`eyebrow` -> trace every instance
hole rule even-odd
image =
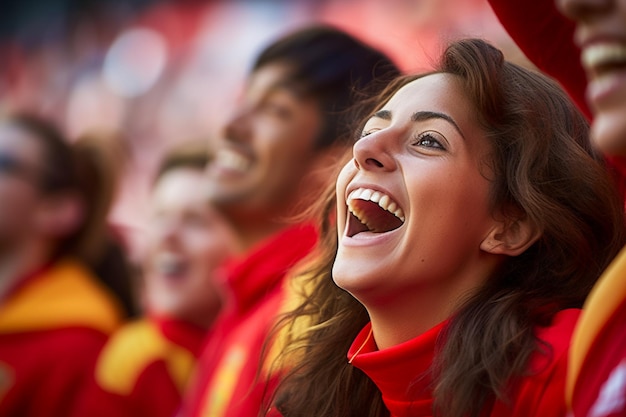
[[[451,124],[464,139],[465,138],[461,130],[453,118],[448,115],[444,113],[429,111],[419,111],[412,114],[411,121],[416,122],[424,121],[432,119],[441,119],[446,121]],[[392,119],[392,113],[388,110],[381,110],[377,112],[371,117],[381,118],[380,119],[388,121]]]

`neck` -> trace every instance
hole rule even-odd
[[[241,245],[242,252],[246,252],[260,242],[273,235],[286,227],[286,225],[281,223],[268,222],[266,223],[250,225],[249,224],[243,225],[240,223],[234,223],[234,226]]]
[[[482,287],[486,278],[492,276],[502,261],[499,257],[490,256],[479,262],[472,263],[471,267],[464,268],[465,274],[458,274],[447,279],[440,277],[432,277],[412,287],[405,287],[401,290],[389,295],[375,299],[361,300],[362,304],[366,307],[371,319],[374,338],[379,349],[388,348],[415,338],[453,315],[466,299]]]
[[[187,321],[195,326],[205,330],[209,330],[212,326],[219,313],[221,310],[222,304],[220,303],[214,306],[210,309],[204,311],[200,314],[189,317]]]
[[[381,305],[367,308],[371,320],[373,336],[377,346],[381,350],[406,342],[424,333],[433,327],[450,317],[454,309],[453,305],[435,302],[430,302],[427,298],[416,304],[412,303],[404,304],[399,300],[391,305]]]
[[[29,241],[29,244],[21,245],[14,245],[9,249],[2,250],[0,253],[0,300],[5,299],[11,290],[30,274],[45,265],[49,260],[51,251],[50,246],[42,242],[33,243]]]

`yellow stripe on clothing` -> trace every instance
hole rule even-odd
[[[569,355],[569,364],[566,385],[566,397],[567,403],[571,408],[575,385],[584,361],[591,346],[600,331],[626,297],[626,248],[624,248],[604,272],[588,297],[583,308],[583,312],[572,337],[572,344]]]
[[[11,333],[27,331],[45,330],[73,326],[83,326],[96,329],[108,334],[118,327],[122,321],[122,313],[119,304],[112,296],[83,265],[74,260],[66,259],[59,262],[43,273],[45,276],[37,278],[8,299],[0,309],[0,333]]]

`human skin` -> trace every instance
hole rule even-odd
[[[203,170],[194,168],[175,168],[163,174],[154,187],[151,204],[152,210],[148,235],[146,271],[146,293],[149,311],[171,318],[183,319],[208,328],[221,305],[220,294],[215,281],[215,271],[223,261],[237,250],[236,237],[227,222],[208,202],[201,190],[205,185],[206,178]]]
[[[484,162],[490,146],[476,119],[471,103],[464,95],[459,79],[449,74],[434,74],[413,81],[401,89],[364,125],[364,135],[355,145],[353,151],[354,158],[344,167],[337,181],[339,247],[333,269],[335,283],[348,291],[366,307],[370,316],[377,345],[383,348],[411,339],[448,317],[461,298],[482,284],[502,261],[502,245],[497,241],[502,225],[490,204],[488,170]],[[359,189],[369,189],[380,192],[395,204],[396,215],[382,214],[378,204],[365,202],[367,195],[355,198],[353,192]],[[375,231],[369,231],[350,213],[355,213]]]
[[[310,170],[316,155],[315,142],[321,126],[321,114],[318,103],[312,99],[299,96],[292,87],[284,84],[290,73],[290,67],[280,63],[270,63],[252,73],[234,115],[225,128],[223,138],[218,144],[215,158],[208,170],[209,181],[208,186],[210,199],[217,204],[226,208],[230,212],[244,211],[262,222],[283,212],[296,198],[300,181]]]
[[[606,154],[626,157],[626,0],[556,0],[557,8],[576,23],[575,41],[581,49],[581,61],[587,74],[588,82],[586,96],[594,114],[591,132],[594,143]]]

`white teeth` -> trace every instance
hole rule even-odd
[[[581,60],[584,66],[588,68],[593,68],[604,65],[626,63],[626,45],[618,43],[602,43],[588,46],[582,51]]]
[[[393,214],[403,222],[405,221],[405,216],[403,211],[389,196],[378,191],[364,188],[359,188],[359,189],[352,191],[348,197],[348,202],[347,202],[349,209],[359,220],[363,221],[364,219],[363,212],[356,207],[353,203],[354,200],[363,200],[375,202],[383,209]]]
[[[244,172],[250,167],[251,163],[250,159],[240,153],[227,148],[225,148],[218,151],[215,156],[214,163],[218,164],[218,165],[228,169],[237,171]]]

